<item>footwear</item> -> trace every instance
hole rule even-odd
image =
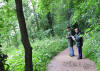
[[[68,55],[71,57],[76,56],[74,55]]]
[[[83,58],[77,58],[78,60]]]

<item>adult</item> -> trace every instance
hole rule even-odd
[[[71,28],[72,27],[67,27],[66,29],[68,33],[67,33],[66,37],[68,41],[69,54],[71,57],[74,56],[73,44],[73,40],[71,36],[73,36],[73,34]]]
[[[82,52],[83,40],[81,32],[80,33],[79,28],[75,28],[76,35],[71,37],[73,38],[72,39],[76,41],[76,45],[78,49],[78,59],[82,59]]]

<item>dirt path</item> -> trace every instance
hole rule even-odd
[[[96,68],[96,66],[94,62],[88,59],[83,57],[83,59],[79,60],[77,60],[77,49],[74,45],[74,49],[75,55],[74,57],[70,57],[69,54],[68,48],[63,51],[57,55],[57,56],[53,58],[48,66],[48,70],[46,71],[97,71]]]

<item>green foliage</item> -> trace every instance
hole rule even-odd
[[[39,4],[37,12],[38,12],[43,15],[44,13],[46,16],[47,13],[52,11],[52,7],[54,2],[56,1],[54,0],[46,0],[48,1],[43,0],[39,0]]]
[[[86,35],[86,40],[84,42],[83,51],[86,57],[87,57],[96,62],[98,70],[99,71],[100,69],[100,35],[99,37],[100,33],[100,32],[96,32],[95,34],[93,31],[93,35],[91,32],[91,35],[89,34]],[[95,36],[94,37],[94,35],[95,35]]]
[[[17,31],[18,29],[16,29],[17,28],[15,27],[19,25],[15,24],[16,22],[17,17],[16,16],[15,8],[14,1],[12,0],[8,1],[10,2],[5,2],[4,0],[3,4],[4,2],[4,6],[0,7],[0,34],[3,34],[1,35],[0,36],[1,43],[0,41],[0,43],[7,45],[11,44],[10,43],[10,40],[13,38],[14,34],[13,35],[14,31],[13,31],[15,28]],[[14,28],[14,29],[13,29],[13,28]]]
[[[7,68],[5,68],[6,64],[7,56],[6,54],[2,53],[1,48],[1,44],[0,46],[0,71],[6,70],[7,71]]]
[[[100,7],[100,2],[97,0],[89,0],[85,1],[80,1],[80,2],[76,7],[75,5],[74,12],[72,19],[72,23],[76,21],[77,21],[79,25],[83,30],[83,28],[87,28],[91,25],[98,24],[99,22],[99,18],[100,14],[98,14],[100,11],[98,8]],[[81,27],[81,25],[82,25],[82,26]]]
[[[33,61],[34,71],[46,71],[47,67],[48,64],[53,57],[58,53],[67,47],[67,43],[65,38],[62,39],[58,38],[51,38],[49,39],[45,38],[42,40],[38,40],[38,39],[33,42],[35,43],[31,43],[33,48],[33,52],[32,50],[33,54],[32,58],[33,56]],[[8,58],[6,63],[9,64],[10,68],[9,67],[9,71],[13,71],[11,70],[16,71],[24,71],[24,63],[25,65],[24,60],[24,50],[22,44],[19,49],[13,48],[9,48],[11,47],[7,48],[6,47],[2,50],[8,54]]]
[[[57,54],[59,52],[65,48],[67,43],[65,38],[61,39],[59,39],[66,36],[66,27],[69,25],[74,25],[76,21],[77,23],[78,21],[79,28],[83,31],[85,31],[86,36],[84,44],[84,52],[86,56],[95,61],[97,61],[97,66],[100,71],[100,59],[99,61],[100,53],[100,43],[99,45],[100,40],[98,39],[100,39],[99,34],[100,36],[99,30],[100,32],[100,24],[99,26],[100,20],[100,1],[98,0],[59,0],[61,1],[55,0],[31,0],[35,11],[32,11],[28,6],[28,2],[25,0],[23,0],[23,9],[25,18],[27,25],[28,32],[30,40],[32,40],[33,53],[34,71],[45,71],[46,69],[46,67],[51,58]],[[8,63],[10,67],[9,71],[13,70],[16,71],[24,71],[24,50],[22,47],[20,39],[20,34],[17,20],[16,13],[15,4],[14,0],[0,0],[1,3],[1,1],[5,3],[5,5],[1,7],[0,8],[0,44],[4,45],[3,50],[4,51],[9,55],[7,62]],[[51,14],[53,25],[54,32],[55,34],[55,38],[51,38],[50,33],[51,29],[49,29],[49,25],[47,15],[49,11]],[[37,27],[36,20],[37,18],[38,25],[40,29],[37,32]],[[33,13],[38,16],[31,15]],[[19,47],[19,49],[14,48],[16,47]]]

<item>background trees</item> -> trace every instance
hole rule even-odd
[[[85,39],[83,40],[87,42],[84,44],[84,48],[88,49],[87,51],[84,49],[85,54],[87,52],[86,56],[92,58],[90,59],[95,59],[94,61],[98,60],[97,63],[99,70],[100,68],[100,62],[98,58],[100,53],[96,50],[99,50],[100,46],[98,42],[99,42],[99,38],[98,36],[100,35],[99,33],[100,29],[99,26],[100,28],[100,13],[100,1],[98,0],[83,0],[85,1],[79,0],[59,0],[61,1],[55,0],[23,0],[23,9],[26,25],[27,30],[28,32],[29,40],[33,48],[33,55],[34,71],[36,70],[39,71],[44,71],[46,70],[46,66],[51,58],[60,51],[67,47],[65,38],[66,34],[67,33],[65,28],[69,25],[75,25],[76,21],[77,22],[82,32],[83,31],[85,34]],[[8,56],[7,63],[8,63],[10,67],[9,69],[10,71],[12,70],[17,71],[15,70],[22,71],[22,70],[24,71],[24,50],[20,40],[21,39],[19,27],[17,19],[16,10],[16,6],[14,0],[0,0],[0,44],[2,44],[2,50],[3,52],[8,54]],[[92,45],[92,46],[89,45],[90,48],[85,47],[89,44],[86,44],[88,43],[92,44],[92,41],[97,43],[95,44],[99,46]],[[90,57],[89,54],[91,54],[94,49],[93,57]],[[85,40],[87,37],[89,41]],[[94,41],[93,40],[95,39],[97,39]],[[55,35],[54,36],[54,37],[51,36]],[[95,37],[93,36],[97,36]],[[60,44],[61,43],[63,44]],[[64,48],[61,48],[62,47]],[[88,53],[89,52],[91,53]]]

